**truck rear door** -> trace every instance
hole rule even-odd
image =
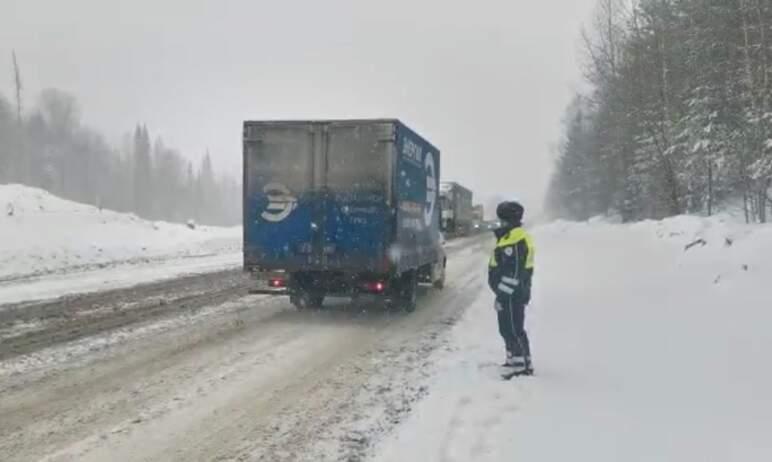
[[[324,230],[325,262],[332,267],[378,270],[384,269],[384,262],[391,230],[391,184],[395,128],[392,122],[335,122],[326,127],[326,153],[325,188],[326,192]]]
[[[252,125],[246,124],[244,130],[244,240],[245,264],[269,269],[301,267],[308,264],[314,251],[315,221],[320,211],[314,194],[319,182],[315,154],[321,147],[316,129],[309,123],[257,123]]]

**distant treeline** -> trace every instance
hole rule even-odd
[[[153,143],[146,127],[138,125],[120,147],[110,146],[99,132],[81,125],[77,100],[72,96],[55,88],[42,91],[36,105],[25,111],[18,96],[11,101],[0,94],[0,183],[19,183],[45,189],[60,197],[117,211],[134,213],[146,219],[182,222],[189,220],[212,225],[233,225],[241,223],[241,200],[240,183],[233,178],[215,175],[208,152],[196,166],[178,152],[165,146],[159,136]]]
[[[564,136],[547,200],[547,207],[558,217],[585,219],[594,215],[613,213],[628,221],[690,213],[713,214],[718,204],[736,203],[743,207],[747,221],[767,222],[771,204],[770,193],[772,182],[772,3],[766,0],[600,0],[592,24],[583,34],[588,90],[576,96],[564,119]]]

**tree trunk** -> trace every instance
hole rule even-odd
[[[762,66],[761,64],[762,79],[760,101],[760,115],[765,116],[769,113],[768,104],[769,87],[770,83],[768,64],[768,46],[766,42],[766,30],[767,26],[764,20],[765,16],[761,1],[757,0],[755,2],[758,23]],[[766,171],[761,172],[762,177],[759,181],[760,185],[759,198],[759,220],[762,224],[767,222],[767,199],[768,179],[770,172]],[[759,140],[759,159],[766,157],[766,148],[765,144],[767,139],[766,123],[763,116],[758,120]],[[765,163],[764,171],[768,168]]]
[[[712,216],[713,212],[713,169],[712,162],[708,162],[708,189],[707,206],[707,210],[708,216]]]
[[[743,207],[746,225],[750,223],[750,221],[749,200],[747,190],[743,190]]]

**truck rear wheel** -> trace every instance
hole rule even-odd
[[[446,263],[447,262],[443,261],[441,269],[440,277],[438,278],[433,281],[433,287],[436,289],[440,290],[444,289],[445,285],[446,277]]]
[[[433,282],[433,287],[438,290],[443,290],[445,286],[445,276],[444,271],[441,277],[441,278]]]
[[[323,305],[325,297],[324,295],[318,295],[318,294],[309,297],[310,307],[313,309],[319,309],[323,308]]]
[[[316,294],[302,293],[290,297],[290,302],[299,310],[306,310],[311,309],[315,310],[322,309],[325,296],[322,294]]]
[[[402,276],[399,281],[397,297],[398,308],[408,312],[414,312],[417,306],[417,298],[418,276],[416,271],[409,271]]]

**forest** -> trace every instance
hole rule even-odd
[[[111,145],[104,135],[82,124],[80,107],[76,97],[64,91],[53,88],[43,90],[30,106],[26,107],[22,74],[14,54],[12,68],[14,94],[9,98],[0,93],[0,184],[17,183],[44,189],[63,198],[121,212],[132,212],[145,219],[178,222],[193,222],[212,225],[236,225],[241,223],[241,182],[229,176],[216,173],[208,151],[195,163],[178,151],[164,144],[161,135],[152,136],[146,126],[140,124],[129,130],[121,141]]]
[[[566,111],[563,121],[563,133],[545,205],[554,217],[581,220],[600,215],[614,215],[626,222],[685,214],[711,215],[727,209],[737,210],[749,222],[768,222],[772,201],[772,49],[772,2],[765,0],[600,0],[591,21],[583,29],[580,46],[585,80]]]

